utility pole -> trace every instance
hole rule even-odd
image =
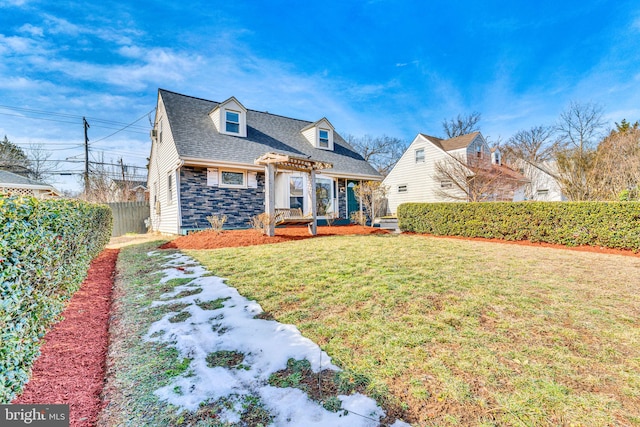
[[[125,178],[125,167],[123,162],[123,158],[121,156],[120,163],[119,161],[121,168],[121,172],[123,184],[124,186]]]
[[[89,192],[89,156],[88,141],[89,143],[88,134],[88,128],[90,127],[85,117],[83,117],[84,133],[85,160],[84,184],[84,192],[86,197]]]

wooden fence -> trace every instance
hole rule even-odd
[[[111,209],[113,213],[113,226],[112,237],[115,237],[123,235],[127,233],[147,233],[147,228],[144,221],[150,216],[150,207],[149,202],[121,202],[117,203],[109,203],[107,204]]]

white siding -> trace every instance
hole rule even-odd
[[[388,188],[389,211],[393,214],[397,213],[397,208],[400,204],[408,202],[441,202],[451,200],[444,198],[440,195],[440,181],[435,178],[435,165],[438,161],[449,158],[447,153],[427,140],[423,135],[419,134],[414,140],[398,162],[382,183]],[[419,149],[424,149],[424,162],[415,163],[415,151]],[[398,192],[398,187],[406,184],[407,192]]]
[[[157,108],[155,129],[160,129],[159,121],[162,121],[162,140],[160,144],[160,135],[152,143],[148,179],[148,186],[150,193],[152,230],[164,233],[178,234],[180,229],[179,212],[179,178],[178,167],[180,161],[167,118],[163,102],[160,97]],[[167,203],[168,197],[167,191],[168,181],[167,177],[170,172],[173,176],[172,183],[173,190],[171,203]]]
[[[302,135],[307,139],[309,143],[315,147],[316,145],[316,137],[317,129],[316,127],[312,127],[302,132]]]

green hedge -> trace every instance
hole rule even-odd
[[[497,238],[508,240],[525,240],[560,244],[568,246],[588,245],[631,250],[635,252],[640,251],[640,203],[636,202],[522,202],[512,203],[492,202],[490,203],[410,203],[399,205],[397,214],[400,229],[404,231],[429,234],[474,237]]]
[[[66,302],[79,287],[85,277],[91,260],[102,251],[110,237],[112,224],[111,210],[106,206],[71,200],[37,200],[33,198],[0,197],[0,403],[8,403],[21,389],[28,378],[32,364],[39,353],[40,340],[51,325],[58,320]]]

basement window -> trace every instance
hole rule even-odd
[[[408,190],[407,185],[405,184],[401,185],[398,185],[398,193],[400,193],[407,192]]]
[[[448,180],[444,180],[440,182],[440,185],[442,189],[449,189],[453,187],[453,185],[452,181]]]

